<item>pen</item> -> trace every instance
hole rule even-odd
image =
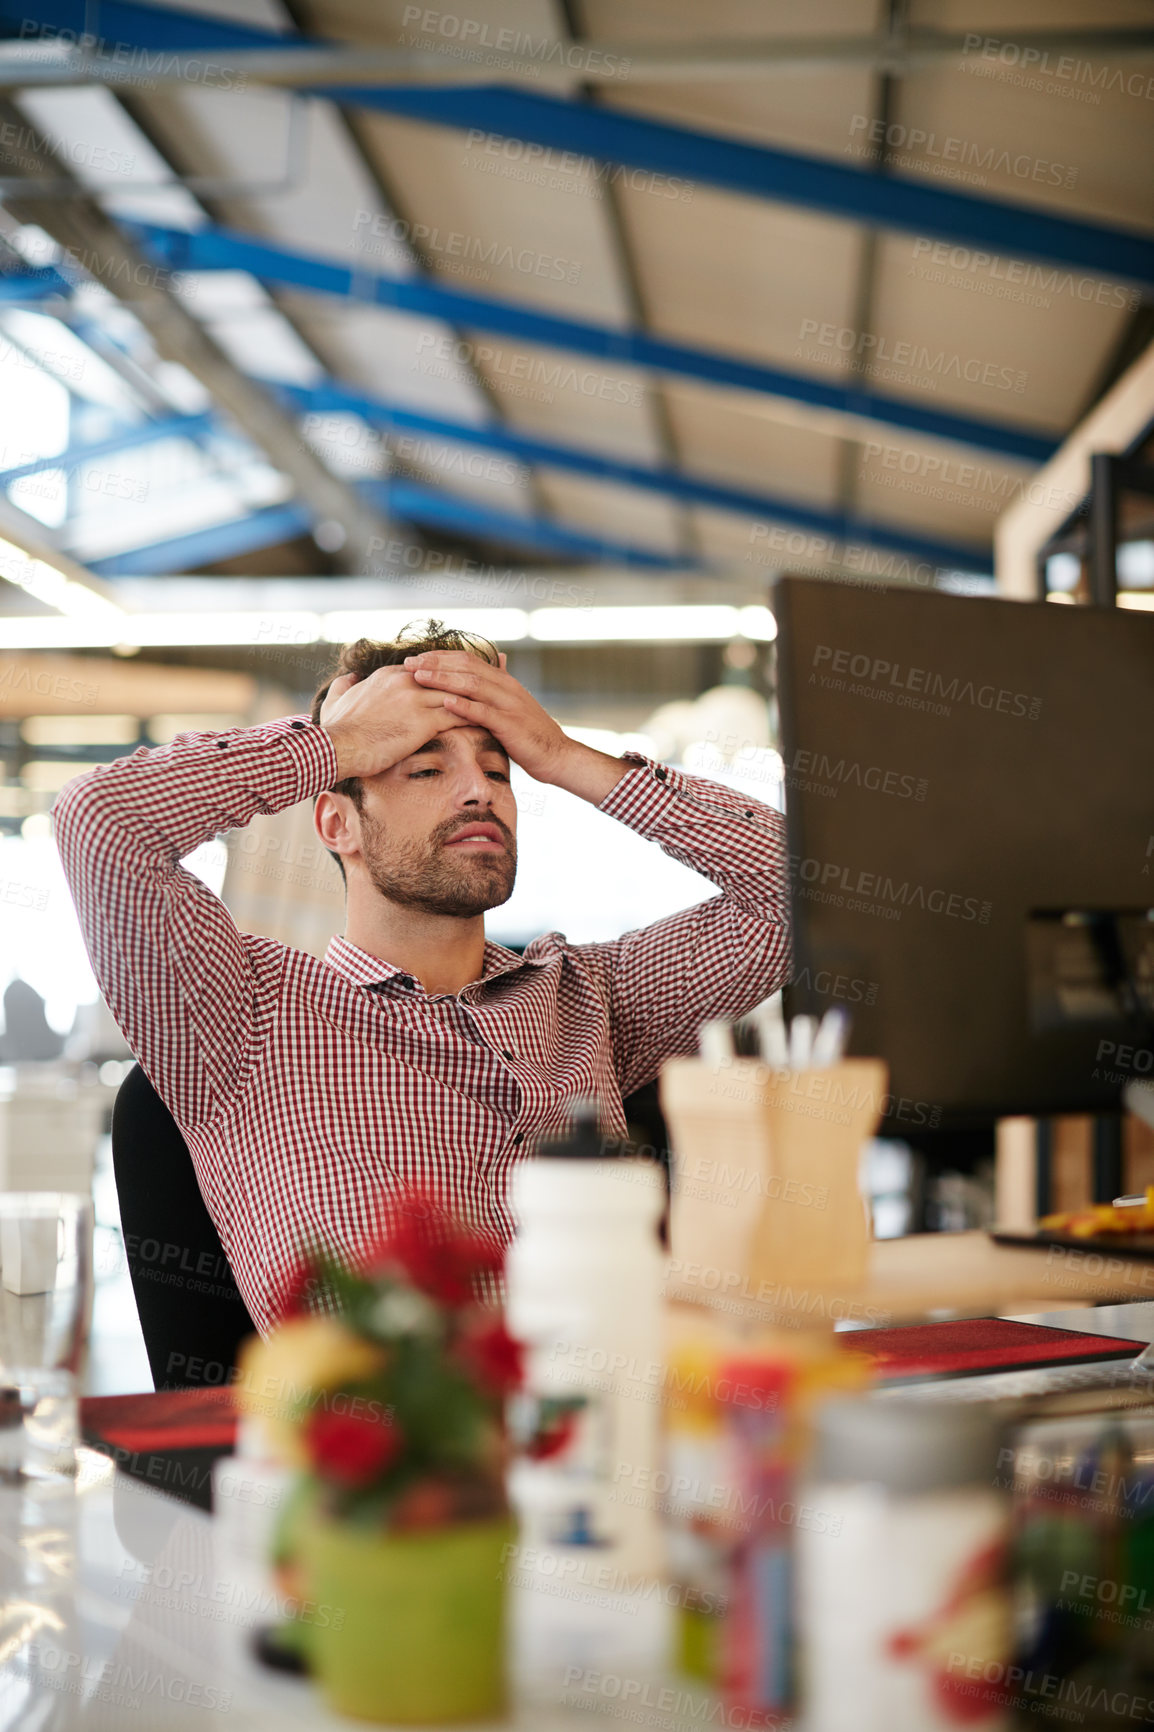
[[[718,1019],[705,1022],[701,1027],[699,1034],[699,1047],[701,1059],[716,1066],[722,1066],[732,1062],[734,1055],[733,1037],[731,1027],[726,1021]]]
[[[814,1040],[818,1027],[818,1019],[812,1016],[800,1015],[793,1019],[789,1033],[789,1051],[790,1065],[793,1070],[809,1069],[813,1063]]]
[[[835,1065],[841,1058],[845,1048],[850,1022],[849,1014],[843,1008],[834,1006],[825,1013],[813,1042],[811,1064],[815,1068]]]
[[[780,991],[756,1009],[754,1019],[758,1032],[762,1061],[776,1069],[785,1069],[789,1067],[790,1057],[782,1004],[782,995]]]

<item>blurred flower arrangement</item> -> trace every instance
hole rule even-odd
[[[399,1532],[491,1518],[507,1511],[504,1481],[509,1449],[505,1404],[522,1384],[523,1348],[506,1330],[501,1305],[487,1296],[499,1290],[504,1249],[462,1225],[427,1196],[411,1195],[392,1207],[380,1230],[352,1267],[320,1249],[306,1255],[283,1302],[281,1322],[268,1337],[252,1339],[242,1351],[237,1397],[241,1409],[259,1422],[271,1454],[302,1475],[302,1484],[329,1516]],[[526,1423],[523,1399],[519,1445],[538,1458],[564,1446],[578,1402],[551,1403]]]

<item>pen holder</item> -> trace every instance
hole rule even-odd
[[[882,1060],[845,1059],[833,1066],[801,1071],[777,1070],[757,1060],[737,1058],[720,1065],[696,1059],[671,1060],[661,1072],[660,1095],[674,1155],[670,1222],[671,1286],[681,1295],[721,1306],[731,1297],[758,1299],[785,1282],[860,1284],[866,1277],[871,1233],[868,1214],[859,1186],[860,1151],[882,1116],[888,1072]]]

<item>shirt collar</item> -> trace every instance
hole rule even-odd
[[[339,936],[334,936],[330,941],[324,957],[324,964],[352,983],[367,988],[387,986],[395,980],[412,981],[412,976],[381,958],[373,956]],[[548,959],[544,957],[526,958],[492,941],[486,940],[482,980],[486,981],[523,966],[542,966]]]

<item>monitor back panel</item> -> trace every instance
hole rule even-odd
[[[795,1008],[819,1012],[839,1002],[855,1017],[851,1051],[886,1057],[893,1082],[887,1127],[979,1122],[1008,1113],[1092,1110],[1117,1104],[1123,1081],[1154,1066],[1149,1027],[1095,1004],[1093,990],[1065,992],[1058,1015],[1048,1015],[1031,952],[1055,911],[1145,910],[1154,905],[1154,616],[853,586],[791,577],[776,585],[779,685],[795,939]]]

